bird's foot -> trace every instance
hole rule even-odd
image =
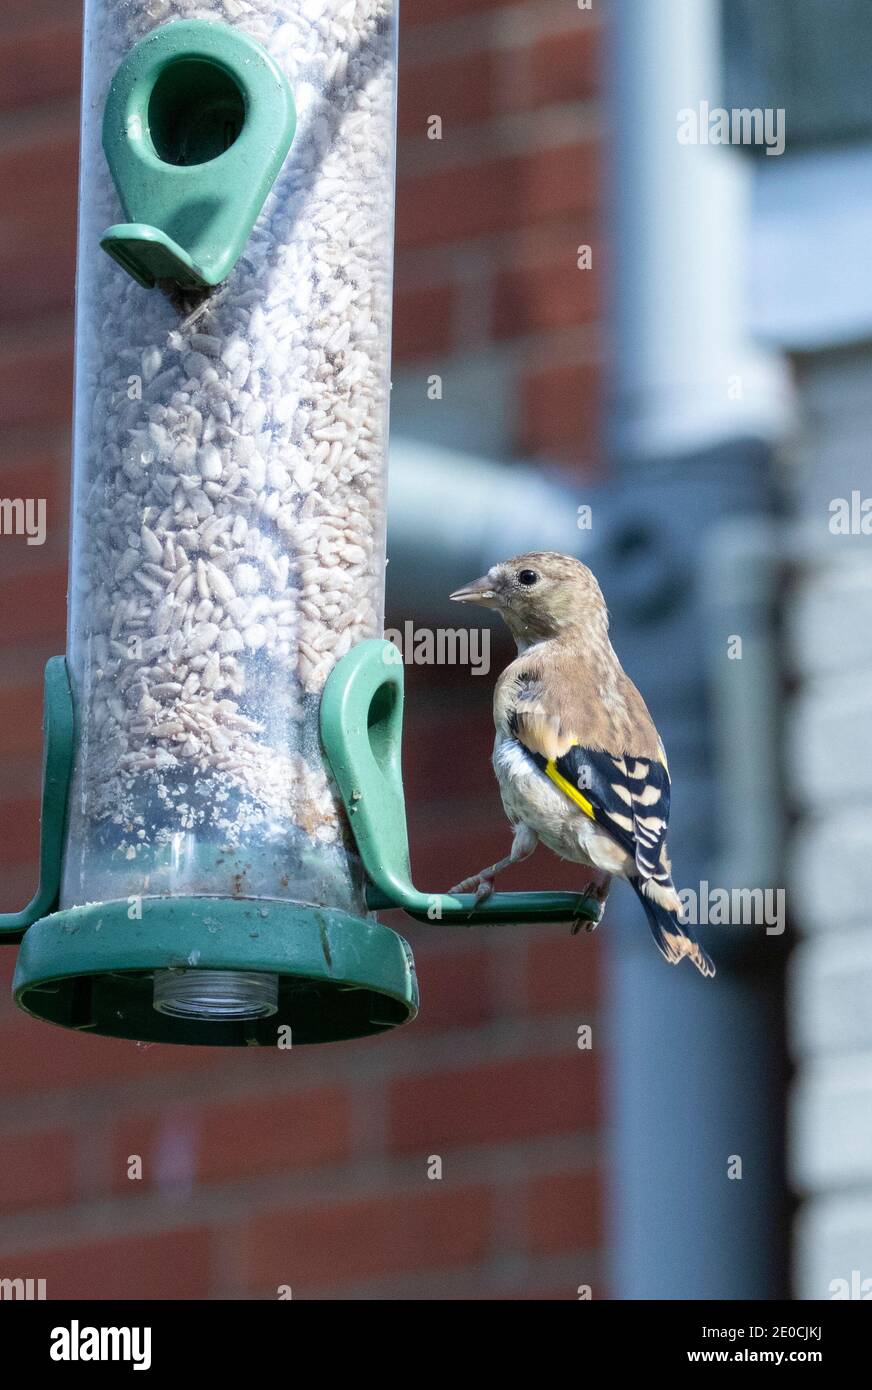
[[[611,875],[602,871],[596,871],[594,876],[590,879],[582,890],[582,896],[595,898],[600,904],[605,904],[611,885]]]
[[[449,890],[452,894],[475,892],[475,906],[486,900],[494,892],[494,884],[493,879],[483,874],[477,874],[461,881]]]
[[[571,934],[576,935],[583,929],[587,934],[594,932],[602,919],[611,883],[611,876],[603,871],[595,871],[594,875],[583,888],[581,895],[585,898],[592,898],[600,904],[600,910],[596,920],[580,920],[574,923],[571,929]]]
[[[594,932],[602,919],[602,912],[595,920],[579,919],[572,924],[570,933],[574,936],[583,930],[587,934]]]

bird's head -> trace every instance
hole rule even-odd
[[[555,552],[530,552],[496,564],[483,577],[456,590],[449,596],[453,601],[475,603],[498,611],[521,647],[563,635],[602,635],[608,628],[607,610],[600,587],[592,572],[577,559]]]

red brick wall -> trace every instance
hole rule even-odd
[[[397,923],[416,948],[424,1009],[416,1024],[376,1040],[268,1055],[149,1046],[77,1036],[27,1020],[9,1001],[14,949],[0,947],[0,1276],[45,1277],[50,1297],[275,1297],[278,1285],[292,1285],[295,1297],[574,1298],[579,1283],[604,1293],[601,1247],[601,1061],[596,942],[556,927],[470,931]],[[514,452],[551,456],[581,469],[596,465],[600,383],[597,125],[598,22],[567,0],[403,0],[395,361],[415,371],[499,344],[507,348],[519,409]],[[47,497],[50,535],[42,548],[0,537],[0,911],[25,902],[35,878],[40,752],[41,671],[46,657],[63,649],[75,230],[79,7],[73,0],[5,0],[0,25],[0,495]],[[488,768],[490,736],[487,683],[413,668],[406,762],[416,874],[422,884],[439,888],[505,852],[508,837]],[[514,874],[514,887],[578,886],[577,875],[541,853]],[[594,244],[595,271],[577,271],[576,247]],[[594,1052],[577,1049],[577,1028],[594,1024]],[[443,119],[443,140],[426,140],[426,120],[435,113]],[[126,1177],[131,1153],[145,1161],[142,1182]],[[443,1158],[442,1180],[427,1179],[429,1156]]]
[[[515,449],[587,468],[598,463],[601,399],[599,318],[602,271],[600,225],[598,76],[602,30],[596,13],[580,10],[572,0],[538,0],[500,5],[492,0],[407,0],[401,18],[396,286],[394,334],[395,358],[402,362],[465,353],[496,343],[509,351],[519,409]],[[593,269],[579,272],[576,258],[581,243],[593,247]],[[428,117],[442,117],[442,139],[428,139]]]

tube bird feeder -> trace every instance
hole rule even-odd
[[[418,994],[410,948],[373,915],[377,907],[400,906],[426,921],[594,920],[598,906],[571,894],[499,894],[475,909],[471,898],[419,893],[411,883],[400,770],[402,676],[393,647],[382,641],[396,85],[396,0],[135,0],[86,0],[76,340],[73,494],[67,655],[47,667],[40,889],[27,909],[0,919],[0,940],[21,941],[13,991],[20,1006],[37,1017],[83,1031],[162,1042],[275,1045],[283,1026],[293,1042],[327,1041],[383,1031],[415,1016]]]

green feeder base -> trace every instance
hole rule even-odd
[[[400,936],[374,920],[360,920],[339,911],[273,900],[192,898],[142,898],[140,917],[135,899],[71,908],[40,919],[26,931],[20,947],[13,986],[16,1002],[31,1015],[78,1031],[145,1041],[183,1044],[287,1046],[348,1039],[382,1032],[414,1018],[419,1004],[411,950]],[[211,971],[278,977],[278,1010],[258,1019],[215,1021],[172,1016],[154,1009],[154,973],[166,971],[197,975]]]

